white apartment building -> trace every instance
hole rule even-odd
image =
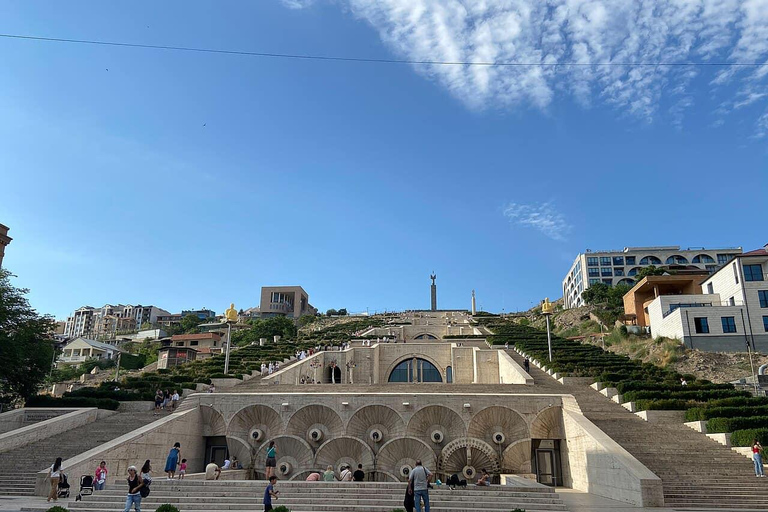
[[[98,337],[108,337],[113,336],[120,331],[120,327],[132,325],[138,328],[145,323],[156,324],[158,316],[169,315],[170,313],[155,306],[129,305],[111,305],[107,304],[100,308],[94,308],[90,306],[85,306],[78,309],[67,319],[64,334],[70,338],[85,336]]]
[[[680,339],[687,347],[710,351],[746,351],[748,342],[753,349],[764,352],[768,350],[768,247],[739,255],[702,282],[702,294],[690,295],[662,295],[653,300],[648,307],[651,335]]]
[[[627,247],[619,251],[592,251],[588,249],[577,256],[562,283],[564,308],[583,307],[582,292],[595,283],[604,283],[610,285],[625,284],[634,285],[634,276],[643,268],[651,265],[670,267],[692,266],[714,272],[742,252],[742,247],[716,249],[694,248],[682,249],[678,246],[660,246],[656,247]]]

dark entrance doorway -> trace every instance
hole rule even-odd
[[[214,461],[217,465],[222,466],[228,454],[228,448],[226,438],[225,436],[211,436],[205,438],[206,447],[205,448],[204,464],[206,465]]]
[[[340,384],[342,376],[340,367],[337,366],[333,367],[329,367],[328,372],[327,382],[329,383]]]
[[[537,482],[545,485],[554,487],[563,485],[560,464],[560,440],[532,440],[533,460],[534,470],[537,478]]]

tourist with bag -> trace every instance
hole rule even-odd
[[[762,448],[761,444],[756,437],[753,441],[752,449],[753,455],[753,460],[755,468],[755,472],[757,477],[765,477],[763,467],[763,463],[761,454]]]
[[[430,512],[429,495],[428,487],[432,474],[430,471],[423,466],[421,460],[416,460],[416,466],[411,472],[409,476],[409,483],[413,486],[415,507],[416,512],[422,512],[421,502],[423,499],[425,512]]]
[[[50,486],[51,486],[47,501],[49,502],[52,500],[57,501],[58,497],[58,486],[61,476],[61,470],[62,458],[58,457],[48,471],[48,475],[50,482]]]
[[[128,493],[126,497],[125,507],[123,512],[130,512],[131,506],[135,507],[136,512],[141,512],[140,506],[142,497],[140,492],[143,484],[141,475],[137,473],[136,467],[132,465],[127,469],[128,475],[127,481],[128,485]]]

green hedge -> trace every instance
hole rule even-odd
[[[625,402],[630,401],[636,401],[644,399],[662,399],[669,398],[673,399],[692,400],[702,402],[706,402],[709,400],[740,396],[747,397],[751,394],[747,391],[738,391],[734,389],[706,389],[702,390],[678,391],[631,391],[622,395]]]
[[[752,416],[748,417],[728,418],[713,418],[707,421],[707,433],[720,433],[733,432],[738,430],[764,428],[768,423],[768,416]]]
[[[634,403],[638,411],[643,410],[685,410],[691,407],[691,402],[686,400],[674,399],[650,399],[646,400],[639,400]]]
[[[758,416],[768,416],[768,405],[751,407],[750,406],[718,407],[695,407],[686,411],[685,417],[686,421],[701,421],[716,418],[732,418]]]
[[[26,400],[25,407],[63,407],[67,408],[92,407],[96,407],[101,409],[116,410],[120,405],[119,401],[113,399],[105,398],[69,397],[63,397],[59,398],[46,395],[36,395]]]
[[[119,401],[152,401],[154,398],[154,393],[145,391],[143,392],[138,392],[122,390],[116,391],[114,389],[96,388],[92,388],[88,387],[65,393],[64,397],[111,399]]]
[[[731,441],[732,446],[743,447],[748,446],[746,447],[752,446],[753,439],[757,438],[761,445],[768,446],[768,428],[758,428],[754,429],[743,429],[732,432]]]

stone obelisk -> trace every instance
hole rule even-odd
[[[437,291],[435,282],[436,276],[433,272],[430,276],[432,281],[431,288],[431,311],[437,311]]]
[[[471,301],[471,311],[472,315],[475,315],[476,313],[476,303],[475,290],[472,290]]]

